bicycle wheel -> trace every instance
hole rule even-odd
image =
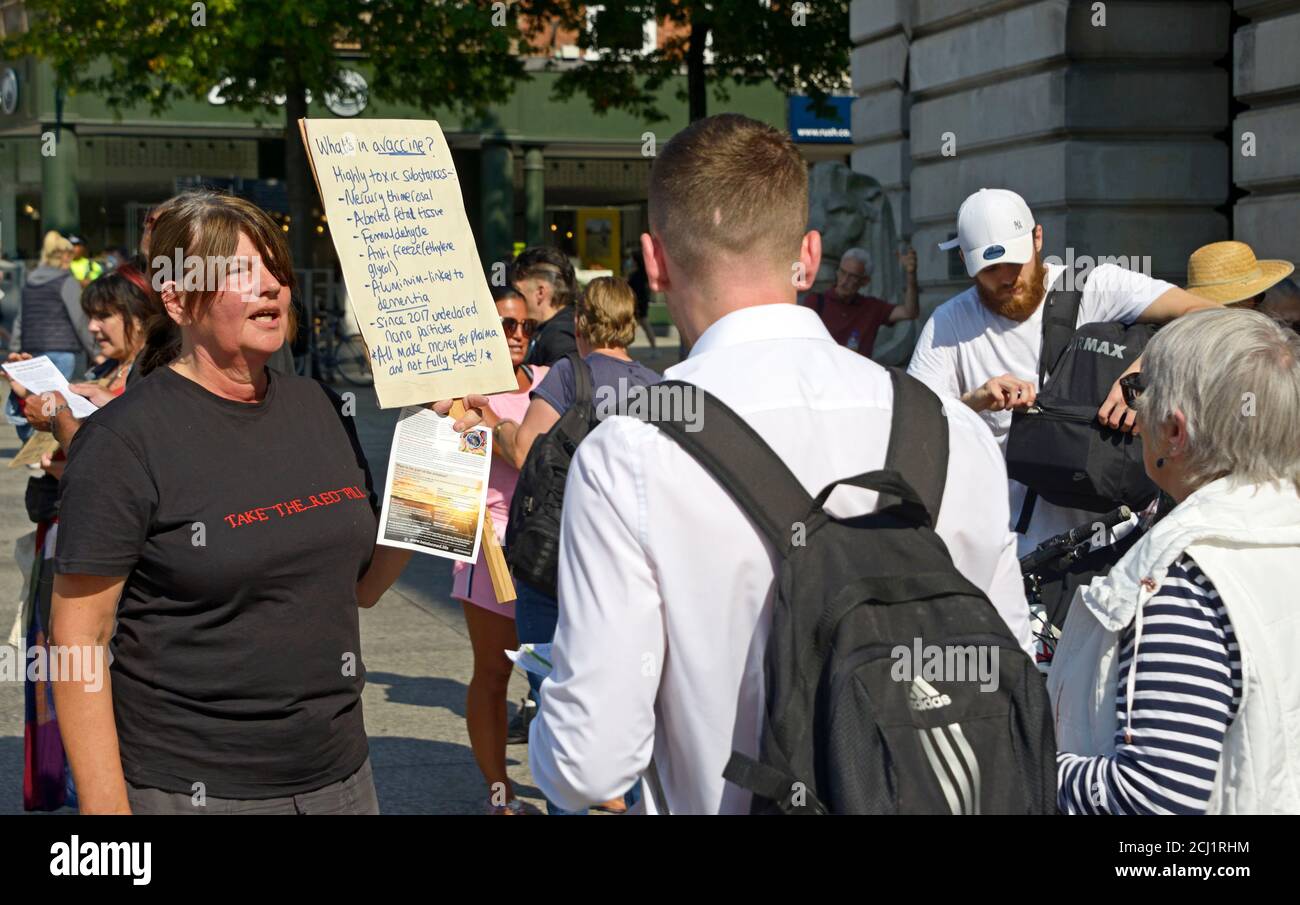
[[[362,338],[358,336],[339,337],[335,349],[334,363],[336,371],[349,383],[356,386],[367,386],[373,384],[373,374],[370,368],[367,351]]]

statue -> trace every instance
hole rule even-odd
[[[889,200],[879,182],[869,175],[856,172],[841,162],[823,161],[813,165],[810,172],[809,202],[810,212],[809,229],[818,229],[822,238],[822,260],[813,287],[814,292],[824,291],[833,284],[841,255],[850,248],[859,247],[869,251],[873,264],[871,280],[866,292],[894,303],[901,303],[905,278],[897,255],[901,245]],[[919,320],[881,327],[871,358],[883,364],[907,364],[921,324]]]

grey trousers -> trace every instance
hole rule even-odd
[[[369,758],[350,777],[317,790],[287,797],[257,800],[224,799],[139,787],[127,782],[128,799],[133,815],[217,814],[278,814],[379,815],[379,807]]]

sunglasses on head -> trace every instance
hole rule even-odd
[[[503,329],[507,335],[514,333],[518,329],[522,329],[525,336],[532,336],[536,331],[538,327],[538,320],[530,318],[520,320],[512,317],[502,317],[501,321]]]
[[[1135,372],[1119,378],[1120,387],[1125,404],[1131,408],[1135,406],[1137,400],[1146,388],[1146,382],[1142,372]]]

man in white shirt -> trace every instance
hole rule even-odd
[[[579,445],[566,485],[559,571],[560,614],[554,647],[554,671],[542,685],[540,713],[531,726],[530,761],[534,778],[549,800],[573,809],[618,796],[641,776],[653,755],[670,811],[677,813],[748,812],[751,795],[722,779],[732,749],[756,757],[764,702],[763,668],[777,556],[723,488],[685,451],[650,423],[611,416]],[[723,114],[694,123],[660,150],[650,179],[650,225],[641,242],[651,287],[665,293],[671,316],[693,351],[666,376],[699,385],[737,412],[780,456],[812,496],[833,482],[882,467],[888,443],[893,397],[888,371],[835,343],[814,311],[794,304],[820,263],[820,235],[807,231],[807,169],[789,136],[745,117]],[[936,526],[958,569],[990,598],[1022,646],[1030,650],[1028,612],[1008,522],[1005,464],[989,432],[971,411],[953,399],[943,401],[950,437],[946,488]],[[840,488],[826,507],[839,516],[871,511],[876,495],[857,488]]]
[[[1050,291],[1059,291],[1066,282],[1064,266],[1044,265],[1041,254],[1043,233],[1021,196],[1005,189],[981,189],[963,202],[958,215],[958,237],[940,248],[958,247],[974,284],[938,307],[922,330],[907,371],[941,395],[960,399],[983,418],[1004,454],[1014,409],[1033,405],[1037,393],[1043,326],[1043,303]],[[1163,281],[1107,263],[1092,269],[1083,288],[1075,327],[1098,322],[1161,323],[1213,304]],[[1019,537],[1020,553],[1027,553],[1044,539],[1095,519],[1095,513],[1059,507],[1038,498],[1027,531]],[[1099,411],[1099,419],[1113,428],[1132,429],[1134,414],[1126,407],[1117,383]],[[1020,519],[1026,493],[1025,485],[1009,481],[1009,510],[1012,527]]]

